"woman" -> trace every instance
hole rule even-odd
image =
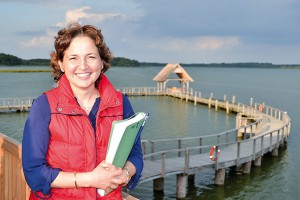
[[[53,70],[54,81],[58,81],[58,87],[46,92],[34,101],[25,125],[22,148],[22,163],[26,180],[31,189],[30,199],[122,199],[121,187],[126,185],[130,190],[136,186],[141,174],[143,163],[140,139],[135,144],[123,169],[118,168],[111,164],[105,162],[106,151],[112,122],[132,116],[134,112],[126,96],[115,90],[104,74],[110,66],[111,53],[104,41],[100,30],[93,26],[73,24],[68,27],[59,31],[55,41],[55,51],[51,55],[51,66]],[[97,187],[110,193],[102,197],[97,193]]]

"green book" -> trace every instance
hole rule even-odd
[[[106,157],[106,162],[111,163],[118,167],[123,168],[127,160],[131,150],[134,144],[137,140],[142,131],[146,121],[148,117],[148,113],[138,112],[131,117],[127,119],[114,121],[112,124]],[[102,196],[106,194],[104,190],[98,189],[98,193]]]

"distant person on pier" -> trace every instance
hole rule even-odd
[[[57,87],[46,92],[34,101],[24,128],[24,134],[22,144],[22,164],[26,180],[31,189],[30,199],[60,199],[69,200],[108,199],[122,200],[122,186],[132,189],[136,186],[141,176],[143,162],[140,137],[133,147],[124,168],[118,168],[111,164],[105,162],[105,158],[112,122],[130,117],[135,113],[127,97],[114,89],[108,78],[103,74],[109,69],[112,55],[104,40],[101,31],[94,26],[86,25],[72,24],[59,31],[54,44],[55,50],[51,55],[51,64],[54,80],[59,83]],[[97,187],[110,193],[102,197],[97,193]]]

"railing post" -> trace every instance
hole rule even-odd
[[[232,104],[235,104],[235,96],[232,96]]]
[[[216,159],[215,164],[215,170],[218,170],[219,169],[218,165],[219,159],[219,146],[218,145],[214,146],[216,147],[215,150],[214,154],[216,155],[214,155]]]
[[[270,135],[270,139],[269,142],[270,140],[269,149],[270,153],[272,150],[272,138],[273,132],[271,132]]]
[[[254,139],[253,142],[253,158],[251,159],[255,160],[256,158],[256,139]]]
[[[179,139],[178,142],[178,149],[181,149],[181,139]],[[178,151],[178,157],[181,157],[181,151]]]
[[[230,102],[226,101],[226,114],[229,114],[229,103]]]
[[[162,169],[161,175],[164,179],[165,175],[165,166],[166,154],[164,153],[161,154],[162,163],[162,167],[161,171]]]
[[[184,169],[184,173],[187,174],[188,174],[189,166],[189,151],[187,148],[185,151],[185,158]]]
[[[200,143],[200,146],[202,146],[202,138],[200,138],[200,142],[199,140]],[[202,152],[202,148],[200,148],[200,155]]]
[[[151,153],[153,154],[154,153],[154,142],[150,141],[151,145]],[[153,155],[151,157],[152,162],[154,159],[154,155]]]
[[[142,152],[144,156],[146,153],[146,142],[144,141],[142,141]]]
[[[264,151],[263,153],[264,149],[264,136],[262,136],[261,139],[261,156],[263,156],[263,155]]]
[[[284,136],[284,135],[286,127],[284,127],[280,130],[282,130],[281,133],[281,145],[284,145],[284,139],[285,141]]]
[[[280,130],[278,130],[277,133],[277,148],[279,148],[279,142]]]
[[[230,142],[229,141],[229,136],[228,138],[229,132],[226,132],[226,143]]]
[[[240,145],[241,143],[242,142],[238,141],[237,146],[237,161],[236,165],[239,166],[240,162]]]

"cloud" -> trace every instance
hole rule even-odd
[[[85,22],[93,24],[97,24],[102,23],[105,21],[115,18],[120,18],[124,19],[128,18],[124,15],[120,13],[104,13],[92,12],[92,9],[89,7],[87,6],[76,9],[70,10],[69,9],[66,13],[65,20],[66,21],[57,23],[57,26],[60,27],[64,27],[69,24],[72,23],[78,23]]]
[[[21,46],[27,48],[37,47],[44,46],[52,46],[54,41],[54,37],[56,34],[57,33],[52,30],[53,29],[49,29],[45,32],[48,32],[44,35],[40,35],[42,36],[35,37],[28,41],[24,42],[21,43]]]
[[[207,37],[201,37],[195,40],[195,49],[202,50],[211,50],[226,49],[231,48],[237,46],[241,44],[241,41],[239,37],[214,37],[211,36]]]
[[[69,24],[74,22],[81,23],[98,24],[115,18],[119,18],[125,20],[129,18],[124,15],[120,13],[100,13],[92,12],[92,8],[86,6],[85,7],[81,7],[76,9],[68,10],[66,12],[65,17],[65,21],[56,23],[55,25],[49,26],[46,32],[46,34],[32,38],[31,40],[21,43],[21,46],[28,48],[35,47],[37,47],[41,45],[52,46],[53,44],[54,37],[56,36],[58,29],[64,28],[65,27]],[[22,32],[27,34],[31,34],[28,32]]]

